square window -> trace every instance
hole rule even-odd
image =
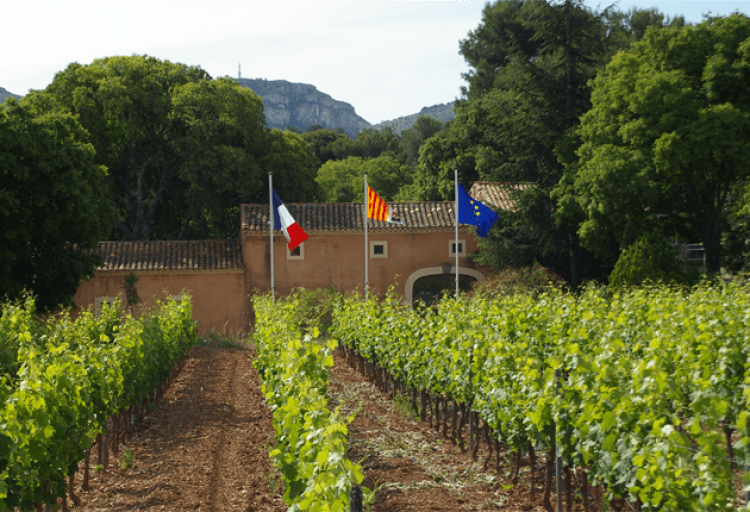
[[[104,296],[100,297],[95,297],[95,316],[100,316],[102,308],[102,303],[106,303],[113,306],[118,297],[108,296]]]
[[[459,257],[464,257],[466,253],[465,249],[466,245],[465,240],[458,239],[458,241],[454,240],[449,240],[448,246],[449,248],[449,257],[455,258],[457,252]]]
[[[296,247],[291,251],[287,249],[286,254],[287,252],[287,260],[304,260],[304,248],[305,244],[303,243]]]
[[[370,241],[370,258],[375,259],[386,259],[388,256],[388,249],[387,242],[383,241]]]

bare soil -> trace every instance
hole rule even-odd
[[[282,499],[283,487],[279,476],[268,457],[268,448],[274,442],[271,415],[262,398],[258,374],[252,365],[252,351],[244,348],[226,349],[193,348],[176,380],[146,417],[126,439],[117,458],[113,457],[107,469],[92,471],[89,490],[80,489],[82,478],[78,474],[76,491],[82,504],[69,510],[90,512],[109,511],[282,511],[287,509]],[[527,460],[515,484],[511,479],[511,454],[503,454],[502,472],[482,467],[488,453],[486,445],[480,446],[477,461],[425,422],[417,421],[405,400],[393,400],[347,365],[343,357],[336,353],[330,392],[333,405],[340,405],[344,413],[357,412],[349,433],[351,459],[362,464],[365,470],[364,485],[376,491],[372,512],[447,511],[543,511],[542,500],[543,473],[540,466],[533,487]],[[121,468],[124,449],[133,450],[133,467]],[[583,510],[579,501],[572,510]],[[599,511],[601,503],[590,509]]]
[[[279,493],[283,493],[279,476],[268,457],[268,446],[274,440],[271,415],[263,400],[257,372],[252,365],[251,352],[245,349],[223,349],[193,348],[188,355],[187,361],[176,380],[140,425],[126,440],[117,461],[113,460],[108,469],[91,472],[90,491],[76,490],[83,503],[70,510],[92,511],[243,511],[285,511],[286,507]],[[133,451],[133,466],[126,469],[120,468],[125,448]],[[80,485],[83,476],[79,474],[77,481]]]

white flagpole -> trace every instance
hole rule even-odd
[[[272,172],[268,172],[269,180],[269,206],[270,228],[270,272],[271,270],[270,279],[270,287],[273,300],[275,301],[275,287],[274,264],[274,240],[275,220],[273,200]]]
[[[367,298],[369,293],[368,264],[369,257],[368,242],[368,211],[369,207],[368,200],[368,195],[367,172],[364,172],[364,229],[365,251],[365,298]]]
[[[458,237],[459,227],[458,229],[459,221],[459,202],[458,179],[457,166],[454,170],[455,192],[455,222],[456,220],[455,229],[455,267],[456,271],[455,284],[455,296],[457,302],[459,299],[459,244]]]

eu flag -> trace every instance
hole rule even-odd
[[[460,183],[456,183],[458,190],[458,222],[464,224],[470,224],[476,226],[476,233],[481,237],[486,237],[491,227],[498,219],[497,214],[488,207],[477,200],[473,199],[465,190]]]

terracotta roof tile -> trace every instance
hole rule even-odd
[[[534,186],[534,183],[510,183],[494,182],[478,181],[474,183],[469,192],[472,197],[491,207],[504,210],[514,210],[517,201],[513,196],[515,191],[524,191]]]
[[[94,253],[102,257],[105,262],[97,271],[196,271],[239,270],[243,269],[242,245],[239,240],[200,240],[196,241],[151,241],[133,242],[117,241],[100,243]]]
[[[309,234],[317,232],[364,232],[362,203],[284,203],[296,222]],[[402,221],[403,225],[370,219],[367,229],[383,232],[409,232],[416,231],[445,230],[454,228],[454,203],[450,201],[438,202],[388,202]],[[255,235],[268,232],[269,220],[268,216],[269,208],[267,204],[242,204],[241,209],[241,227],[244,235]]]

